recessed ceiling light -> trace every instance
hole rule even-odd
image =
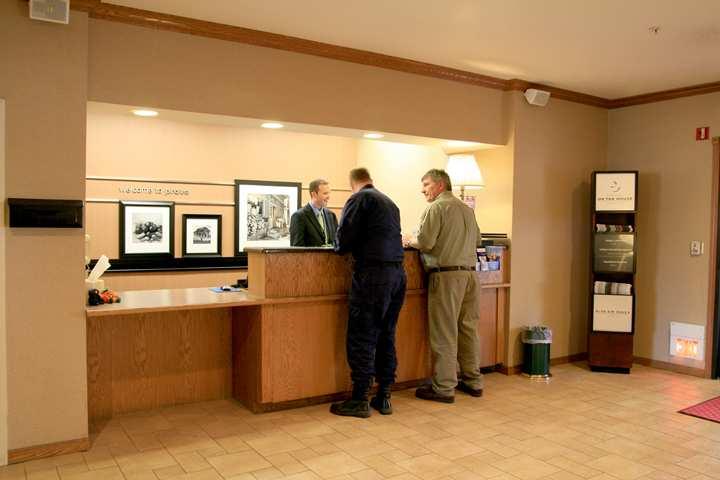
[[[373,139],[379,139],[384,137],[384,135],[380,133],[370,132],[371,133],[366,133],[364,134],[364,138]]]
[[[284,125],[280,123],[276,122],[266,122],[261,124],[262,129],[263,128],[272,129],[279,129],[284,127]]]
[[[132,110],[133,115],[144,117],[153,117],[158,116],[158,112],[154,110],[144,109],[136,109]]]

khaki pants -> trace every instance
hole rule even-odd
[[[449,271],[430,274],[429,281],[428,309],[430,344],[433,356],[433,373],[432,384],[435,391],[443,395],[453,395],[458,381],[458,364],[461,379],[472,388],[479,389],[483,387],[483,378],[479,371],[479,343],[477,333],[477,326],[479,319],[479,284],[475,272],[467,271]]]

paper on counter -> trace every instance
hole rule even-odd
[[[102,255],[98,260],[96,264],[90,273],[87,280],[90,282],[94,282],[98,280],[101,275],[110,267],[110,263],[108,258],[106,255]]]

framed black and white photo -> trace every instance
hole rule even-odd
[[[222,215],[198,214],[182,214],[182,253],[183,257],[194,256],[221,256],[222,246]]]
[[[236,217],[235,254],[240,254],[248,247],[285,247],[290,246],[290,216],[300,207],[301,197],[301,183],[291,182],[280,182],[235,180],[235,213]]]
[[[119,235],[120,257],[146,256],[172,257],[174,252],[174,204],[170,202],[142,202],[120,201],[120,222]]]

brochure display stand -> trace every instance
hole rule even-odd
[[[614,171],[610,172],[594,172],[592,176],[592,242],[590,296],[590,318],[588,346],[588,360],[591,370],[620,373],[629,373],[633,360],[633,341],[635,313],[636,233],[637,196],[638,171]]]

